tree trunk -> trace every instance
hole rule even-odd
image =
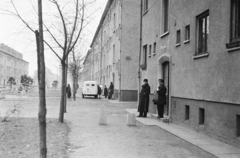
[[[62,123],[64,122],[64,105],[66,98],[66,65],[64,61],[61,62],[62,68],[62,79],[61,94],[61,98],[60,107],[59,118],[59,122]]]
[[[37,54],[38,59],[38,72],[39,90],[39,111],[38,115],[39,121],[39,126],[40,144],[40,158],[46,158],[47,156],[47,152],[46,133],[46,111],[47,113],[46,107],[45,88],[45,69],[44,52],[43,35],[42,16],[42,0],[38,0],[38,4],[39,22],[39,34],[37,30],[36,33],[37,50],[38,56]]]
[[[76,98],[77,88],[78,81],[78,77],[77,76],[75,77],[74,75],[73,80],[73,98],[75,102]]]
[[[67,87],[67,76],[68,72],[67,74],[68,70],[68,56],[66,59],[65,73],[65,84]],[[66,108],[67,110],[67,97],[65,97],[64,100],[64,112],[65,114],[67,112]]]

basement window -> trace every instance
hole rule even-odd
[[[190,116],[190,108],[187,104],[185,107],[185,120],[189,120]]]
[[[237,115],[236,118],[236,136],[239,137],[240,137],[240,115]]]
[[[199,108],[199,125],[204,125],[205,119],[205,109],[201,108]]]

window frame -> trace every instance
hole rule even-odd
[[[149,45],[148,56],[149,57],[151,57],[152,53],[152,45]]]
[[[170,4],[170,0],[162,0],[162,34],[161,38],[162,37],[168,34],[169,32],[169,16]],[[167,13],[166,15],[166,11],[167,9]],[[167,8],[166,6],[167,3]]]
[[[147,13],[148,9],[148,0],[143,0],[143,7],[142,5],[143,9],[143,15]]]
[[[185,32],[184,43],[188,43],[190,40],[190,34],[191,36],[190,31],[190,25],[191,24],[185,26]]]
[[[153,47],[153,56],[156,55],[156,42],[154,42]]]
[[[229,28],[230,26],[229,32],[230,36],[229,37],[229,43],[226,44],[226,48],[230,50],[240,49],[240,16],[238,16],[237,19],[235,15],[239,15],[237,14],[240,13],[240,1],[236,0],[231,0],[230,3],[230,19],[229,24],[230,22]],[[239,35],[236,35],[236,29],[237,31]],[[236,5],[234,7],[234,1]],[[237,27],[236,25],[238,25],[238,29]]]
[[[176,32],[176,46],[175,44],[176,47],[181,45],[181,29],[178,29]]]
[[[148,69],[147,68],[147,53],[148,45],[146,44],[142,47],[143,49],[142,54],[142,58],[140,68],[142,68],[144,70]]]
[[[206,36],[207,38],[203,40],[203,38],[200,39],[200,34],[202,35],[201,37],[203,37],[202,31],[199,30],[201,30],[200,25],[200,20],[204,19],[206,20],[205,23],[205,27],[204,32],[205,30],[205,35],[207,34],[207,30],[209,31],[210,16],[210,14],[209,10],[207,10],[205,11],[196,17],[197,23],[197,29],[196,34],[197,32],[196,41],[196,51],[195,56],[199,56],[209,54],[208,51],[209,47],[208,49],[209,35],[210,34],[208,31],[208,36]],[[200,40],[202,41],[201,46],[203,46],[203,42],[205,43],[205,47],[203,48],[201,47],[200,49]],[[202,49],[201,50],[201,51],[198,50]],[[208,20],[207,19],[208,16]],[[208,22],[209,22],[208,24],[207,22]]]

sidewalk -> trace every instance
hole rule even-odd
[[[216,156],[220,158],[240,158],[240,149],[234,147],[229,145],[213,139],[201,134],[195,132],[177,125],[172,123],[168,124],[160,121],[156,119],[152,119],[150,115],[148,115],[148,118],[141,118],[137,117],[137,122],[138,121],[144,124],[149,126],[152,125],[157,126],[188,142]],[[126,109],[126,111],[130,113],[134,113],[137,116],[138,114],[137,109]]]

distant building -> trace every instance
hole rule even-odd
[[[165,79],[165,84],[168,90],[167,95],[167,105],[165,109],[165,114],[169,116],[173,122],[201,131],[205,131],[226,138],[238,140],[240,136],[240,84],[239,80],[240,76],[240,22],[239,18],[240,4],[240,0],[220,0],[216,1],[202,0],[179,0],[175,1],[165,0],[143,0],[142,29],[141,70],[141,80],[148,77],[151,88],[151,98],[158,85],[158,78]],[[151,103],[150,108],[151,112],[156,112],[156,106]]]
[[[140,43],[139,42],[140,27],[139,23],[140,17],[139,11],[140,11],[140,0],[108,0],[107,4],[93,39],[91,45],[91,61],[91,79],[96,81],[100,84],[106,85],[108,87],[112,81],[114,85],[114,98],[123,101],[137,101],[138,95],[137,87],[138,67]]]
[[[53,73],[49,68],[45,67],[45,76],[46,86],[48,87],[52,87],[53,80],[54,82],[55,80],[58,81],[58,87],[60,87],[60,83],[58,75]],[[38,74],[37,70],[35,71],[34,72],[34,81],[37,86],[38,84],[38,79],[37,72]]]
[[[0,87],[5,87],[7,84],[9,78],[11,77],[15,78],[16,84],[19,84],[21,81],[21,75],[28,75],[29,69],[29,64],[27,61],[23,60],[23,55],[15,50],[3,44],[0,44]]]
[[[83,68],[81,78],[82,81],[91,81],[92,79],[92,75],[93,77],[92,72],[93,72],[92,69],[93,69],[92,64],[93,60],[92,59],[92,53],[90,49],[89,51],[88,51],[83,63]]]

